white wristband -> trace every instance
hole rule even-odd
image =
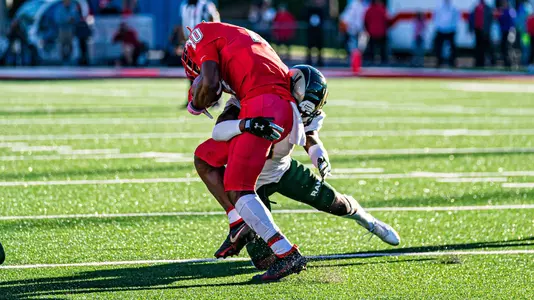
[[[227,141],[238,135],[242,133],[240,129],[240,124],[241,120],[229,120],[216,124],[214,127],[212,133],[212,138],[217,141]]]
[[[323,157],[328,160],[328,154],[326,150],[323,146],[322,144],[318,144],[311,146],[308,150],[308,154],[312,162],[315,167],[318,167],[318,158]]]

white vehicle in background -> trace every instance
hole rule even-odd
[[[415,17],[418,12],[429,13],[433,14],[436,8],[442,4],[444,0],[387,0],[388,13],[393,20],[396,20],[390,29],[389,34],[389,41],[391,49],[398,51],[411,51],[414,44],[414,23]],[[468,18],[466,18],[480,0],[451,0],[453,5],[457,8],[460,14],[460,21],[457,27],[457,33],[455,39],[457,47],[469,49],[474,48],[474,34],[469,31]],[[426,49],[432,49],[435,33],[434,25],[431,18],[426,23],[425,43]],[[500,39],[500,34],[496,23],[494,23],[492,29],[492,39],[496,40]],[[495,7],[495,0],[485,0],[490,6]]]
[[[43,62],[56,62],[60,61],[59,46],[57,42],[58,32],[55,22],[55,15],[56,11],[62,3],[62,0],[30,0],[20,7],[15,15],[15,19],[18,19],[25,30],[30,48],[37,53],[37,60]],[[89,7],[86,0],[72,0],[73,3],[78,6],[83,17],[86,18],[89,14]],[[73,42],[73,57],[77,57],[78,49],[76,39]]]

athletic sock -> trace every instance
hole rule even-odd
[[[226,212],[228,219],[230,228],[232,228],[239,224],[243,222],[243,220],[235,208],[235,207],[232,206],[226,210]]]
[[[375,218],[364,210],[358,202],[351,196],[345,195],[348,200],[350,201],[350,205],[352,206],[352,213],[344,217],[346,217],[354,220],[360,225],[368,230],[372,230],[374,226],[374,224]]]
[[[278,256],[283,256],[291,252],[293,248],[293,246],[285,236],[281,234],[279,229],[274,222],[271,214],[256,194],[247,194],[249,195],[242,196],[236,203],[235,207],[238,213],[249,226],[266,242],[267,242],[273,251]]]

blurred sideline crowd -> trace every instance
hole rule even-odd
[[[303,62],[319,66],[332,65],[331,56],[339,57],[343,65],[352,63],[355,57],[360,57],[365,65],[395,65],[400,62],[411,66],[456,67],[460,59],[467,61],[474,67],[499,66],[506,69],[534,64],[534,20],[533,7],[530,0],[496,0],[494,8],[482,0],[476,0],[470,11],[462,12],[454,5],[452,0],[437,0],[433,11],[416,11],[411,15],[401,16],[412,21],[410,37],[414,44],[405,53],[395,53],[390,46],[390,31],[400,16],[390,16],[384,0],[349,0],[335,17],[331,12],[332,2],[337,0],[303,0],[300,15],[290,10],[287,2],[267,0],[248,0],[248,15],[245,21],[225,17],[224,10],[219,14],[216,2],[208,0],[180,0],[179,17],[172,29],[165,46],[160,49],[150,49],[148,41],[141,39],[135,27],[128,24],[128,17],[145,13],[138,3],[150,0],[89,0],[89,12],[84,14],[81,0],[60,0],[46,21],[47,26],[54,30],[39,44],[29,42],[27,21],[15,14],[4,34],[5,45],[0,50],[0,65],[35,65],[46,63],[39,59],[38,47],[57,47],[61,65],[91,65],[88,46],[94,34],[92,23],[95,16],[115,16],[123,20],[115,29],[108,43],[120,45],[120,55],[105,64],[120,66],[137,66],[155,62],[150,53],[160,51],[156,64],[174,66],[179,65],[183,45],[189,33],[187,27],[191,28],[203,21],[227,21],[251,28],[275,46],[282,59],[293,62]],[[465,20],[475,41],[474,49],[462,49],[457,46],[458,27],[461,20]],[[492,29],[498,27],[499,34],[498,42],[492,37]],[[324,41],[332,39],[332,35],[336,36],[336,45]],[[334,55],[325,56],[325,48],[329,48]],[[430,25],[434,28],[432,34],[427,34]],[[326,28],[336,28],[334,33]]]

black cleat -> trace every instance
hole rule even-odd
[[[279,280],[287,276],[295,273],[299,273],[306,268],[307,261],[305,257],[301,255],[301,254],[295,245],[288,255],[282,258],[277,257],[275,261],[267,271],[263,274],[254,276],[252,280],[255,281],[266,282],[270,282]]]
[[[215,252],[214,256],[217,258],[225,258],[231,256],[238,255],[242,249],[249,242],[253,240],[256,234],[244,221],[230,229],[230,232],[225,240],[219,249]]]
[[[256,236],[253,240],[246,245],[247,251],[251,259],[253,266],[260,270],[264,271],[268,269],[276,260],[276,256],[272,250],[264,240]]]
[[[5,260],[5,253],[1,243],[0,244],[0,266]]]

